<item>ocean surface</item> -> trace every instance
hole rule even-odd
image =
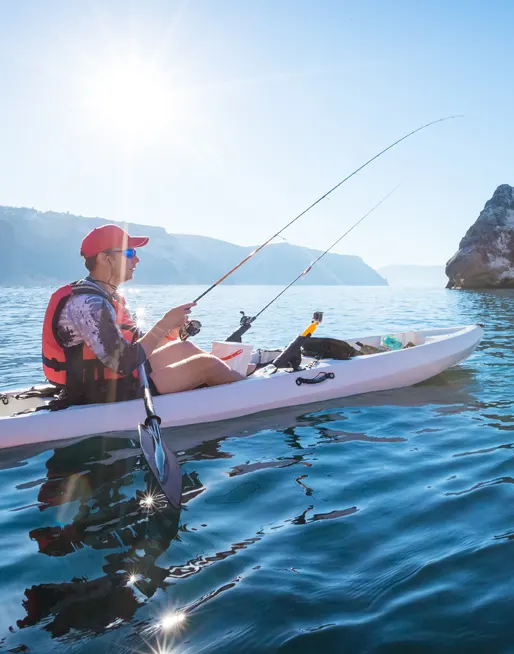
[[[313,310],[323,310],[326,318],[316,334],[345,337],[417,327],[485,323],[485,338],[470,360],[418,386],[263,414],[235,421],[164,432],[169,445],[180,438],[184,495],[181,513],[140,503],[152,478],[134,439],[94,437],[54,449],[48,445],[0,452],[0,651],[38,653],[166,653],[317,652],[368,654],[514,652],[513,612],[514,608],[514,451],[513,292],[461,292],[433,289],[298,286],[292,289],[256,321],[245,342],[271,347],[285,344],[308,324]],[[50,288],[0,288],[0,390],[42,381],[40,366],[40,327]],[[240,309],[254,314],[279,291],[279,287],[237,287],[225,285],[211,293],[195,311],[204,328],[195,342],[207,347],[213,339],[223,340],[238,324]],[[126,288],[130,306],[148,325],[168,308],[193,298],[204,288],[157,286]]]

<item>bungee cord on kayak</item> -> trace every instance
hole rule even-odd
[[[313,261],[295,278],[253,317],[246,316],[242,310],[242,317],[240,320],[240,327],[225,340],[232,342],[241,342],[241,336],[250,329],[253,322],[263,313],[292,286],[298,281],[310,272],[313,266],[317,263],[337,245],[342,240],[361,223],[395,192],[397,186],[385,196],[329,247],[323,252]]]
[[[345,183],[378,158],[397,145],[411,136],[435,124],[456,118],[462,117],[462,115],[452,115],[443,117],[425,124],[406,134],[382,150],[352,172],[348,175],[315,201],[259,246],[210,286],[194,300],[195,305],[199,301],[248,261],[256,254],[288,228],[322,201],[327,198],[330,194]],[[192,320],[185,324],[180,333],[180,339],[185,340],[191,336],[198,334],[201,328],[201,323],[197,320]]]

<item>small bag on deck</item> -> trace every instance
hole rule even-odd
[[[358,355],[358,351],[346,342],[342,340],[333,338],[314,337],[310,337],[302,347],[304,356],[310,356],[323,359],[328,358],[339,360],[346,360],[354,356]]]

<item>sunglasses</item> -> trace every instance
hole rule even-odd
[[[128,259],[132,259],[137,256],[136,255],[136,249],[134,248],[129,248],[125,249],[111,249],[104,251],[107,253],[121,253]]]

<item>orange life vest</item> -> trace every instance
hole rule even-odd
[[[54,384],[72,389],[79,393],[85,389],[99,386],[109,380],[115,380],[125,378],[106,367],[85,343],[69,347],[64,347],[57,330],[60,317],[66,301],[73,295],[80,294],[99,295],[112,304],[116,313],[116,321],[124,337],[128,342],[132,342],[139,337],[137,327],[127,310],[124,298],[115,299],[102,290],[91,285],[75,282],[60,288],[52,294],[46,311],[43,326],[42,347],[43,370],[47,379]],[[137,370],[131,374],[137,378]]]

